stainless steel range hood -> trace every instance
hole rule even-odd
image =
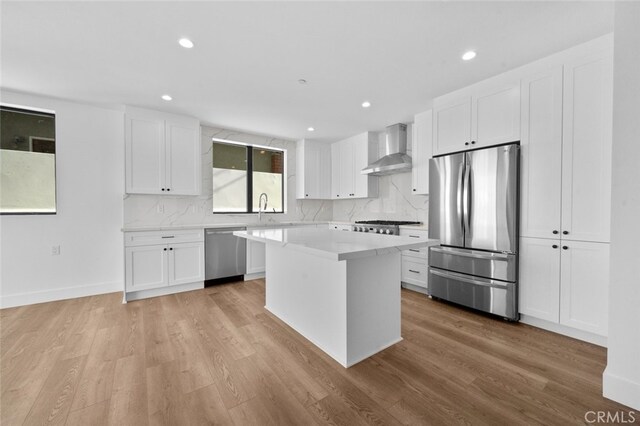
[[[380,176],[411,171],[412,163],[411,157],[406,154],[407,138],[406,131],[407,127],[406,124],[399,123],[387,127],[385,138],[385,155],[375,162],[369,165],[361,171],[362,174]]]

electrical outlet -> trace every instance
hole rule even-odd
[[[60,245],[56,245],[51,247],[51,254],[54,255],[60,255]]]

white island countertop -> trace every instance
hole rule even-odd
[[[244,231],[235,231],[234,235],[248,239],[269,244],[275,244],[281,247],[296,248],[294,249],[336,261],[382,255],[410,249],[416,249],[431,245],[439,244],[439,240],[429,239],[418,240],[406,237],[343,231],[329,229],[307,228],[272,228],[270,229],[259,229]]]

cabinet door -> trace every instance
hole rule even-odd
[[[520,140],[520,89],[519,80],[498,86],[493,83],[489,86],[482,85],[473,97],[472,108],[472,125],[471,138],[473,147],[487,146],[516,141]]]
[[[426,259],[419,259],[415,257],[411,257],[402,255],[401,260],[401,281],[407,283],[428,289],[428,284],[427,263]]]
[[[521,141],[521,237],[558,238],[561,222],[562,130],[562,66],[523,78],[521,82],[521,120],[522,124]]]
[[[205,277],[204,272],[204,246],[203,242],[195,242],[191,243],[187,243],[173,244],[169,245],[168,258],[169,285],[176,285],[203,281]]]
[[[165,164],[164,121],[150,118],[127,116],[126,123],[126,135],[125,139],[126,149],[126,193],[155,194],[165,193]]]
[[[349,198],[354,196],[354,144],[349,141],[344,141],[339,143],[339,194],[340,198]]]
[[[432,156],[433,134],[433,113],[431,109],[415,116],[413,127],[412,146],[412,194],[428,195],[429,191],[429,160]]]
[[[519,273],[519,313],[556,323],[559,323],[560,301],[560,241],[551,239],[520,238]]]
[[[360,135],[352,140],[351,143],[353,147],[353,164],[352,169],[353,183],[352,197],[366,198],[370,196],[370,186],[374,185],[373,179],[377,179],[361,173],[361,170],[365,168],[369,165],[371,156],[369,151],[370,147],[370,135],[367,131],[367,133]]]
[[[342,168],[340,157],[340,143],[333,143],[331,146],[331,199],[341,199],[340,195],[340,175]]]
[[[610,242],[611,156],[612,144],[612,56],[610,52],[596,54],[567,63],[564,68],[564,102],[563,119],[564,123],[563,144],[563,188],[562,221],[563,235],[566,231],[569,239],[587,241]]]
[[[471,140],[471,97],[467,96],[434,107],[433,122],[433,148],[434,154],[441,154],[464,150],[468,148]]]
[[[580,242],[574,241],[562,241],[563,247],[561,259],[561,295],[560,322],[565,325],[601,335],[606,336],[608,329],[607,321],[608,316],[609,258],[609,243]]]
[[[125,277],[126,291],[130,292],[150,289],[167,286],[168,284],[168,274],[166,258],[168,250],[166,245],[155,245],[151,246],[145,246],[127,247],[125,250],[125,268],[126,272]]]
[[[265,243],[261,243],[256,241],[247,240],[246,251],[247,249],[247,264],[246,273],[249,274],[264,273],[266,268],[266,250]]]
[[[299,198],[318,199],[325,199],[330,198],[331,192],[331,150],[330,146],[315,142],[311,142],[305,141],[301,159],[302,169],[298,172],[302,178],[302,186]]]
[[[179,195],[199,195],[201,179],[200,173],[201,167],[201,157],[200,150],[199,129],[195,127],[189,127],[169,122],[167,122],[165,131],[166,139],[166,189],[167,193]]]

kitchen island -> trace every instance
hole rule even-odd
[[[276,228],[234,232],[235,236],[266,243],[266,299],[265,308],[275,315],[342,365],[348,367],[400,341],[400,301],[401,251],[438,244],[438,240],[416,240],[404,237],[309,228]]]

